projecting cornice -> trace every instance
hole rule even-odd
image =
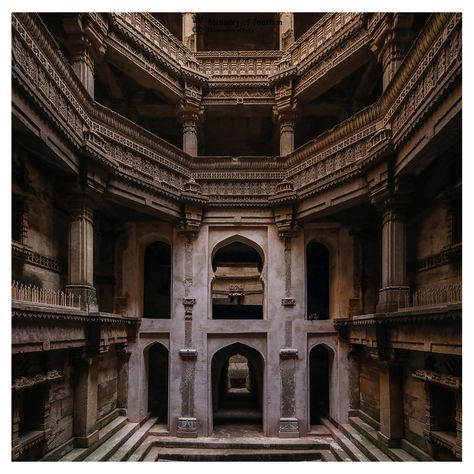
[[[123,183],[178,203],[193,199],[184,187],[193,179],[200,187],[198,200],[206,206],[274,206],[284,199],[297,203],[311,196],[363,176],[372,163],[398,151],[403,143],[419,129],[421,123],[438,109],[453,88],[460,86],[461,66],[461,14],[433,14],[387,89],[378,101],[285,157],[192,157],[125,118],[94,101],[79,81],[67,60],[60,52],[54,40],[35,14],[12,14],[13,37],[12,72],[15,93],[13,99],[14,113],[21,108],[18,99],[38,113],[43,121],[82,156],[99,163],[107,170],[116,186]],[[142,54],[169,68],[167,73],[173,83],[170,71],[183,74],[180,64],[203,77],[208,77],[193,58],[191,52],[161,32],[167,42],[159,54],[167,58],[158,57],[153,45],[157,40],[153,34],[122,44],[129,52],[143,43]],[[273,90],[264,88],[246,89],[242,84],[234,89],[232,80],[221,90],[222,96],[214,95],[212,88],[205,91],[202,101],[233,101],[242,90],[249,94],[245,101],[272,101]],[[314,35],[318,36],[318,28],[333,17],[326,16],[288,51],[302,64],[312,60],[312,53],[305,56],[299,48]],[[365,19],[353,16],[330,35],[337,44],[342,44],[346,27],[355,31],[363,27]],[[245,61],[238,72],[258,71],[258,58],[278,59],[278,54],[259,54],[242,53]],[[217,61],[221,77],[225,75],[224,60],[228,57],[226,52],[216,55],[198,53],[206,61]],[[120,17],[112,17],[122,30],[125,38],[135,36],[134,29]],[[291,186],[291,197],[282,194],[282,186],[286,189]],[[186,80],[187,88],[199,86]],[[172,55],[167,49],[177,47]],[[237,95],[225,96],[235,90]],[[114,22],[108,32],[109,40]]]

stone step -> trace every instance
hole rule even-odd
[[[119,416],[114,418],[111,422],[99,430],[99,438],[97,442],[86,448],[75,448],[70,451],[64,456],[59,459],[59,461],[64,461],[68,462],[75,461],[82,461],[91,453],[110,438],[118,431],[124,427],[127,422],[127,418],[124,416]]]
[[[337,441],[333,440],[333,441],[330,445],[330,451],[329,451],[334,457],[336,461],[348,462],[352,462],[353,461],[351,457],[349,456],[343,448]]]
[[[136,448],[128,457],[127,462],[131,462],[144,461],[146,456],[151,449],[153,449],[153,444],[156,438],[148,433],[146,437]]]
[[[332,441],[330,437],[292,438],[294,439],[256,437],[256,438],[205,438],[180,438],[167,436],[165,437],[156,437],[154,444],[157,447],[163,447],[170,448],[174,447],[179,448],[210,449],[244,449],[250,447],[253,449],[287,449],[291,450],[312,449],[329,449],[329,446]]]
[[[84,459],[84,461],[91,462],[103,461],[107,460],[130,438],[136,431],[139,427],[139,423],[128,423],[123,427]]]
[[[380,441],[378,437],[378,431],[358,417],[350,417],[349,422],[350,432],[358,432],[363,438],[367,440],[375,447],[382,452],[392,461],[405,461],[409,462],[413,461],[417,461],[417,458],[413,456],[405,450],[400,448],[390,448]]]
[[[364,462],[370,461],[370,459],[343,433],[328,420],[326,419],[321,419],[322,424],[330,430],[334,438],[337,442],[344,450],[347,454],[353,461]],[[342,453],[336,451],[334,454],[340,454]],[[342,455],[340,460],[345,460]]]
[[[156,422],[157,418],[155,417],[148,420],[133,433],[127,441],[123,444],[119,448],[108,460],[116,462],[121,461],[125,461],[136,449],[142,442],[146,437],[150,429]]]
[[[245,449],[241,448],[232,450],[211,448],[212,449],[178,448],[164,448],[155,446],[147,455],[144,460],[149,461],[173,460],[174,461],[273,461],[320,461],[322,457],[320,450],[276,449],[269,450],[255,449]]]
[[[373,443],[367,438],[349,424],[341,424],[340,427],[341,431],[368,457],[371,461],[386,462],[390,462],[393,460],[388,456]]]

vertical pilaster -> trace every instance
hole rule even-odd
[[[117,350],[117,408],[126,409],[127,405],[128,377],[129,361],[131,353],[127,351],[127,343],[117,346],[116,352]]]
[[[279,124],[280,138],[280,156],[286,156],[294,151],[294,127],[296,118],[296,114],[293,112],[285,112],[280,114],[278,120]]]
[[[98,379],[98,365],[96,357],[89,357],[83,354],[77,354],[74,360],[75,373],[73,427],[73,434],[76,439],[76,447],[88,447],[98,440],[99,436],[99,432],[95,429],[97,418],[97,401]]]
[[[184,45],[192,51],[197,52],[196,28],[195,19],[194,13],[182,13],[182,41]]]
[[[185,238],[184,247],[184,296],[183,300],[184,312],[184,347],[180,351],[180,356],[182,360],[182,375],[180,387],[181,397],[181,415],[178,419],[177,426],[177,437],[197,437],[197,420],[195,414],[195,394],[194,389],[197,354],[197,350],[193,346],[192,328],[193,312],[193,307],[196,299],[192,297],[193,279],[193,262],[194,240],[198,232],[202,216],[202,211],[199,207],[187,205],[184,210],[184,216],[179,231],[181,235]]]
[[[294,31],[294,17],[293,13],[284,12],[286,13],[280,13],[280,23],[279,40],[279,44],[280,50],[284,50],[288,48],[292,44],[293,44],[295,40]]]
[[[379,368],[380,406],[380,428],[379,437],[386,443],[388,447],[400,447],[404,432],[403,389],[403,367],[401,363],[389,361],[379,361]]]

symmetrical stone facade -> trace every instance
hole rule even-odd
[[[238,395],[265,437],[303,438],[326,419],[337,425],[359,420],[373,428],[383,449],[402,448],[419,459],[461,459],[462,410],[461,391],[461,14],[326,13],[298,39],[292,13],[275,14],[279,51],[199,51],[191,13],[182,14],[182,42],[149,13],[90,13],[57,15],[18,13],[12,14],[13,209],[12,249],[13,267],[13,458],[21,460],[59,459],[74,448],[96,446],[100,430],[121,415],[136,424],[153,415],[172,437],[211,437]],[[231,150],[226,156],[200,154],[203,146],[222,139],[217,123],[232,124],[241,124],[223,132],[227,140],[246,141],[243,122],[258,123],[275,137],[274,154],[244,156]],[[234,355],[247,362],[246,383],[235,392],[224,372]],[[377,99],[347,87],[361,77],[374,82],[381,91]],[[160,136],[160,128],[179,131],[181,149]],[[308,135],[305,120],[323,126],[316,136]],[[334,124],[318,115],[322,110],[339,117]],[[53,303],[40,288],[58,292]],[[161,250],[144,254],[158,241]],[[137,102],[152,90],[153,100]],[[160,126],[150,129],[154,115]]]

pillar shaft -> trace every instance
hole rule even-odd
[[[84,46],[84,50],[79,53],[72,58],[72,65],[75,72],[78,77],[85,88],[92,98],[94,98],[94,62],[90,54]]]
[[[280,156],[284,156],[289,154],[294,151],[294,126],[296,118],[296,114],[293,112],[284,112],[279,115],[278,119],[280,132]]]
[[[395,204],[387,204],[383,214],[382,243],[382,287],[379,293],[379,303],[377,309],[379,311],[392,311],[408,305],[409,289],[407,285],[406,264],[406,240],[405,221],[404,214],[401,207]]]

